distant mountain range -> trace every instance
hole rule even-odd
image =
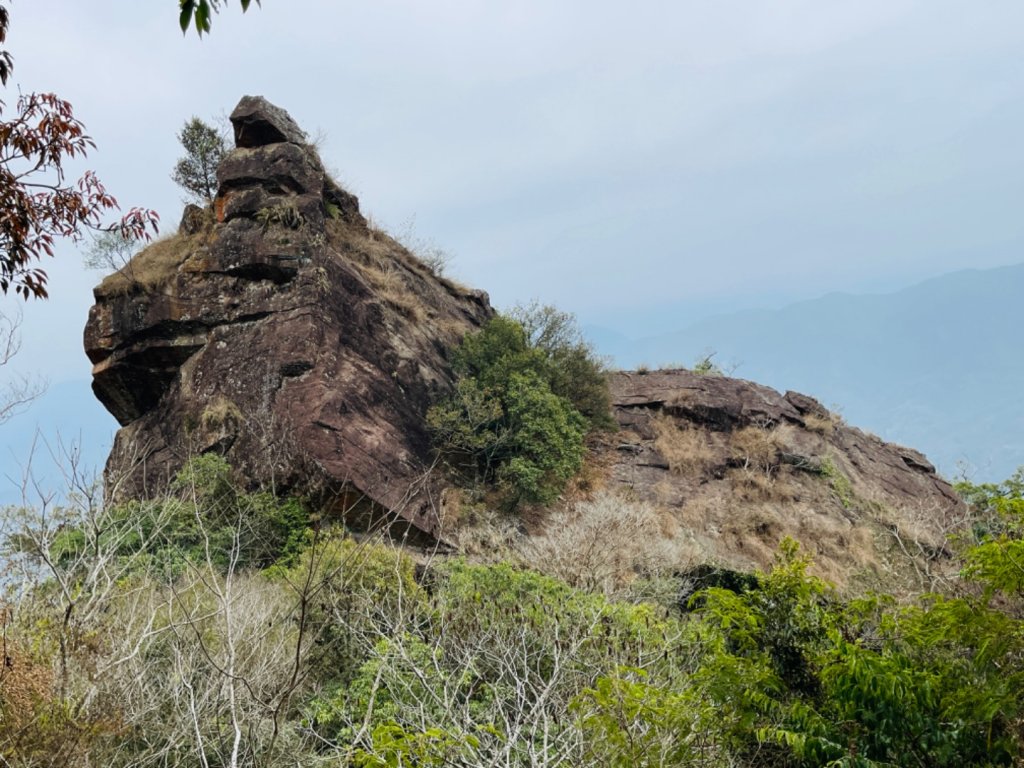
[[[595,335],[595,345],[623,368],[677,364],[689,366],[712,350],[714,361],[738,377],[809,394],[842,413],[851,424],[925,452],[946,476],[956,476],[963,461],[976,481],[1005,479],[1024,459],[1024,264],[985,270],[969,270],[948,274],[893,293],[873,295],[835,293],[775,310],[746,311],[709,318],[674,332],[629,341],[608,333]]]

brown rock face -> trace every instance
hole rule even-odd
[[[789,535],[814,551],[820,571],[840,584],[859,582],[869,585],[883,576],[890,584],[898,577],[923,578],[946,561],[945,536],[963,521],[963,505],[951,487],[919,452],[888,443],[847,425],[812,398],[790,391],[784,395],[755,383],[725,377],[701,376],[682,369],[644,373],[624,372],[609,376],[613,407],[620,430],[604,450],[611,482],[630,497],[658,506],[680,535],[692,539],[695,560],[716,561],[739,569],[770,566],[780,538]]]
[[[366,225],[356,198],[333,182],[292,118],[260,97],[244,97],[232,115],[237,145],[218,169],[219,192],[213,209],[203,216],[192,210],[179,234],[153,244],[98,287],[85,331],[85,349],[94,366],[93,392],[121,424],[107,467],[112,492],[136,496],[156,495],[190,456],[209,451],[222,453],[252,484],[332,490],[343,504],[399,517],[430,536],[439,533],[429,469],[432,458],[423,416],[431,403],[454,385],[447,358],[450,348],[493,314],[486,296],[437,277],[396,241]]]

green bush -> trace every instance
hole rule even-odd
[[[530,346],[542,354],[546,371],[544,375],[553,393],[567,399],[585,417],[592,428],[611,429],[615,428],[606,376],[605,364],[583,337],[573,315],[551,306],[533,303],[529,305],[514,308],[509,315],[524,328]]]
[[[327,535],[314,541],[289,568],[273,568],[270,577],[285,581],[296,594],[311,595],[306,610],[315,644],[310,648],[307,664],[312,674],[323,681],[346,687],[367,653],[380,639],[416,623],[427,608],[427,595],[415,580],[415,564],[407,555],[395,547]]]
[[[1024,598],[1024,502],[1024,466],[1003,483],[977,485],[965,482],[958,483],[956,489],[970,506],[972,526],[964,554],[964,575],[980,583],[989,597],[998,592],[1011,599]]]
[[[96,510],[94,519],[70,524],[54,538],[50,554],[58,563],[67,565],[88,557],[89,550],[114,550],[123,562],[131,562],[133,571],[148,570],[168,580],[178,577],[189,563],[207,562],[221,569],[234,568],[264,569],[276,563],[286,567],[303,551],[310,533],[308,509],[302,500],[294,497],[281,499],[267,492],[244,492],[234,484],[229,465],[223,457],[210,454],[191,459],[173,481],[170,492],[165,498],[142,501],[136,500]]]
[[[793,542],[784,542],[777,567],[759,579],[759,588],[740,594],[720,589],[707,590],[699,615],[719,635],[697,676],[707,696],[720,708],[722,734],[738,754],[758,754],[758,764],[864,766],[914,765],[953,766],[1009,765],[1019,753],[1019,736],[1014,733],[1022,712],[1021,624],[1000,613],[965,600],[933,598],[895,610],[888,601],[870,598],[843,605],[822,581],[806,573],[811,561],[800,553]]]
[[[458,378],[455,395],[431,408],[427,416],[437,446],[449,464],[475,480],[500,483],[513,507],[519,500],[548,504],[556,498],[567,482],[582,466],[587,428],[606,427],[611,421],[608,391],[600,363],[578,336],[570,316],[548,308],[521,312],[521,318],[494,316],[479,332],[467,335],[453,357],[453,366]]]

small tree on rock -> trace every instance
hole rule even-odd
[[[217,192],[216,171],[219,163],[228,150],[227,140],[219,130],[196,117],[192,117],[177,135],[187,155],[178,160],[172,174],[173,181],[183,188],[191,197],[204,204],[211,204]]]

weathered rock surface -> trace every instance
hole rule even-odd
[[[237,145],[218,168],[219,191],[212,210],[202,216],[190,208],[177,235],[148,247],[123,270],[98,285],[85,333],[85,349],[93,365],[93,391],[121,425],[107,466],[113,492],[138,496],[157,494],[190,456],[213,450],[224,455],[251,483],[333,492],[340,505],[399,517],[426,534],[438,534],[429,440],[424,417],[429,404],[454,386],[447,357],[460,338],[492,315],[487,296],[437,277],[396,241],[368,226],[355,197],[330,180],[315,152],[288,114],[259,97],[244,97],[231,116]]]
[[[620,430],[599,453],[608,468],[608,483],[632,498],[657,505],[673,523],[676,536],[690,537],[696,559],[741,568],[770,566],[780,539],[788,534],[815,551],[820,569],[838,583],[868,583],[883,576],[890,582],[897,571],[911,579],[946,559],[945,534],[963,521],[963,504],[923,455],[848,426],[811,397],[792,392],[782,394],[755,383],[726,377],[698,375],[686,370],[616,373],[609,376],[613,407]]]

